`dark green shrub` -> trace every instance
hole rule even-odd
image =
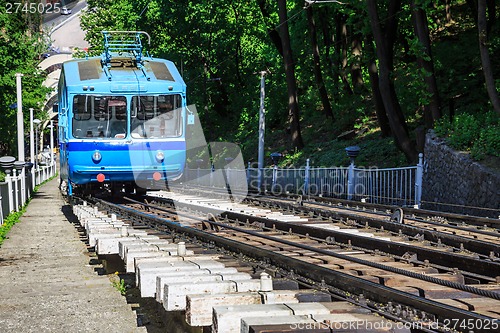
[[[469,150],[472,145],[479,135],[480,131],[480,124],[478,120],[472,115],[468,114],[463,114],[454,118],[452,126],[452,131],[448,139],[448,143],[453,147],[457,149]]]
[[[500,157],[500,125],[493,125],[481,129],[479,138],[476,140],[471,148],[471,154],[474,159],[478,160],[483,159],[485,155],[489,155],[493,156]]]
[[[451,123],[444,119],[436,123],[435,130],[438,136],[446,138],[447,143],[452,147],[458,150],[470,151],[473,158],[477,160],[483,159],[487,155],[500,157],[500,122],[499,117],[495,112],[491,111],[484,114],[472,114],[464,113],[456,116]]]

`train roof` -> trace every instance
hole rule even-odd
[[[185,91],[185,84],[176,67],[173,62],[163,59],[156,59],[148,57],[143,57],[139,65],[133,56],[125,56],[117,54],[112,57],[108,64],[104,63],[101,57],[92,57],[85,59],[76,59],[68,61],[63,64],[63,69],[64,81],[69,90],[78,89],[84,86],[89,87],[93,87],[95,92],[110,92],[141,91],[160,92],[165,90],[166,85],[173,91]]]

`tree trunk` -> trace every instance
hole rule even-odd
[[[322,75],[319,50],[317,42],[316,25],[314,19],[313,13],[313,9],[310,5],[306,10],[311,41],[313,60],[313,67],[316,83],[320,96],[323,105],[323,109],[325,113],[326,117],[334,118],[331,106],[326,88],[324,82]]]
[[[376,0],[367,0],[368,13],[376,45],[376,53],[379,60],[379,78],[380,90],[382,98],[389,121],[390,126],[397,146],[405,155],[408,161],[415,164],[417,160],[417,153],[414,142],[412,142],[409,136],[407,126],[397,97],[392,79],[393,61],[394,55],[393,49],[397,28],[397,14],[401,5],[401,0],[390,0],[387,22],[384,33],[380,25]]]
[[[281,39],[279,34],[277,30],[273,27],[267,27],[267,30],[270,38],[272,42],[275,46],[281,56],[283,56],[283,52]],[[270,19],[270,14],[267,8],[266,0],[258,0],[257,2],[263,16],[266,20]]]
[[[331,60],[331,67],[334,84],[334,97],[338,100],[341,95],[342,86],[341,67],[340,61],[341,57],[342,46],[341,41],[341,33],[342,19],[343,15],[340,13],[335,13],[335,30],[331,38],[333,42],[333,53],[330,58]],[[326,30],[328,27],[328,23],[326,23]]]
[[[348,41],[346,19],[346,17],[343,13],[338,15],[343,19],[338,20],[337,31],[338,40],[336,44],[339,49],[339,55],[341,56],[340,61],[340,77],[342,81],[344,90],[347,94],[352,95],[353,91],[349,83],[347,75],[347,67],[348,63],[347,59],[348,47]]]
[[[300,150],[304,147],[304,144],[301,135],[299,111],[297,91],[295,76],[294,72],[295,68],[292,52],[288,27],[287,20],[286,0],[278,0],[278,12],[279,16],[281,37],[283,53],[284,66],[285,70],[289,102],[288,101],[289,109],[289,121],[292,138],[292,143],[294,147]]]
[[[318,9],[320,24],[321,29],[325,46],[325,58],[327,62],[327,67],[328,71],[333,79],[334,84],[332,90],[332,97],[333,101],[338,101],[339,93],[336,87],[338,80],[338,75],[337,70],[335,66],[334,57],[331,56],[332,40],[332,35],[330,31],[328,19],[329,15],[329,11],[327,5],[322,7],[318,7]]]
[[[434,122],[438,120],[441,116],[439,96],[433,63],[430,40],[429,38],[428,21],[425,11],[420,7],[416,6],[415,0],[411,0],[412,18],[415,34],[423,48],[424,57],[419,56],[417,59],[417,63],[420,68],[424,70],[426,89],[430,99],[429,104],[424,105],[424,118],[427,128],[434,128]]]
[[[364,87],[363,74],[362,75],[363,49],[363,33],[360,28],[364,26],[365,23],[362,21],[361,17],[363,17],[364,13],[357,9],[353,9],[357,19],[351,22],[350,36],[351,42],[351,58],[352,56],[351,65],[351,79],[354,92],[358,94],[361,94]]]
[[[479,50],[480,48],[481,59],[486,86],[489,97],[495,111],[500,114],[500,99],[496,90],[495,81],[493,76],[487,43],[487,32],[486,9],[486,0],[478,0],[478,19],[479,41]]]
[[[446,22],[448,23],[452,23],[453,21],[451,13],[451,0],[445,0],[445,10]]]
[[[375,51],[373,47],[373,37],[370,35],[366,35],[366,45],[365,49],[367,54],[367,58],[368,60],[367,64],[372,92],[372,96],[376,112],[377,118],[381,132],[382,137],[388,137],[392,134],[390,129],[389,120],[386,113],[379,87],[379,82],[378,69],[376,63]]]

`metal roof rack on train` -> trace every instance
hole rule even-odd
[[[141,38],[141,34],[147,36],[148,40],[148,45],[150,45],[150,38],[149,34],[143,31],[102,31],[104,46],[104,51],[102,55],[101,63],[104,71],[109,80],[111,81],[112,77],[110,70],[113,56],[126,52],[130,54],[135,61],[135,66],[139,69],[141,69],[148,81],[150,79],[145,70],[143,64],[143,47]]]

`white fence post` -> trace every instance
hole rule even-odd
[[[420,208],[421,202],[422,191],[423,173],[423,154],[419,152],[419,161],[417,165],[416,173],[415,188],[415,203],[414,208]]]
[[[6,172],[5,181],[7,182],[8,190],[8,194],[9,210],[7,214],[8,216],[13,210],[14,212],[14,204],[12,191],[12,176],[10,176],[10,171],[8,172]]]
[[[23,161],[15,161],[13,170],[15,171],[14,176],[18,175],[15,181],[16,203],[16,211],[19,211],[18,207],[19,208],[23,206],[25,202],[25,186],[24,182],[25,174],[24,170],[25,162]]]
[[[16,169],[14,168],[12,169],[13,175],[12,179],[14,183],[13,200],[14,198],[13,204],[14,202],[14,209],[15,211],[19,211],[19,202],[18,197],[19,199],[18,193],[19,189],[18,188],[18,181],[19,177],[17,175]]]
[[[347,199],[352,201],[353,197],[355,188],[355,170],[354,159],[358,156],[360,149],[358,146],[351,146],[344,149],[347,155],[350,159],[350,163],[348,173],[348,188]]]
[[[3,205],[1,204],[2,200],[2,196],[0,194],[0,226],[3,225],[4,218],[3,209]]]
[[[250,172],[251,166],[251,162],[247,162],[246,176],[247,184],[248,188],[250,188],[251,182],[250,178],[251,174],[251,170]]]
[[[307,159],[306,162],[305,172],[304,183],[304,195],[305,195],[309,194],[310,178],[310,159]]]
[[[23,207],[27,200],[26,195],[26,172],[24,167],[24,165],[20,175],[21,179],[21,207],[22,205]]]
[[[354,167],[355,167],[354,163],[354,159],[351,159],[351,162],[349,166],[348,175],[348,187],[347,198],[348,200],[352,200],[354,192],[354,188],[355,184],[354,183],[355,179]]]
[[[214,187],[214,175],[215,169],[213,164],[211,165],[210,180],[210,187]]]

